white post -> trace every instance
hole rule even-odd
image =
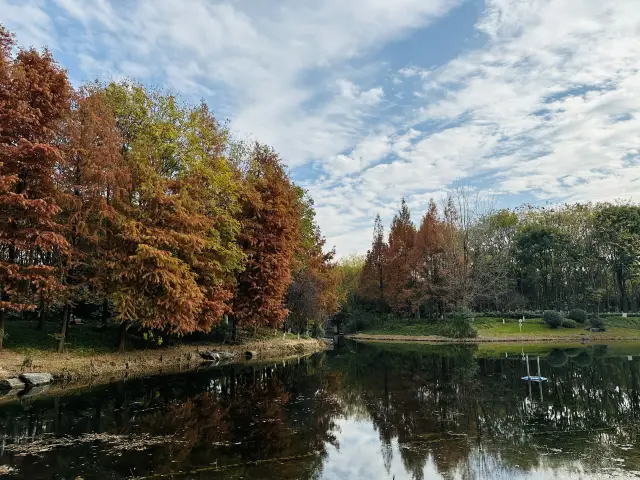
[[[526,355],[527,376],[530,378],[530,371],[529,364],[528,355]]]

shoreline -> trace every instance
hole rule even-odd
[[[134,350],[122,353],[109,353],[90,355],[81,355],[70,353],[59,354],[52,351],[38,351],[23,353],[10,350],[0,350],[0,379],[16,377],[23,372],[48,372],[54,376],[54,385],[68,385],[76,383],[100,384],[123,379],[158,374],[194,370],[204,365],[210,365],[199,357],[198,352],[207,350],[231,352],[237,354],[231,361],[217,363],[221,365],[252,363],[286,359],[304,356],[326,350],[328,343],[319,339],[290,339],[275,338],[249,341],[240,345],[208,344],[179,345],[155,350]],[[243,354],[250,350],[257,355],[248,361]]]
[[[421,336],[381,334],[367,334],[360,333],[345,335],[345,338],[359,341],[382,342],[410,342],[440,344],[442,343],[457,344],[505,343],[580,343],[589,344],[605,342],[640,342],[640,336],[624,336],[602,334],[597,336],[589,335],[539,336],[532,335],[522,336],[479,337],[473,338],[453,338],[437,336]]]

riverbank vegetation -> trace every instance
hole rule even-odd
[[[0,348],[22,334],[24,321],[52,336],[38,335],[62,353],[69,337],[81,330],[86,337],[110,337],[114,325],[118,331],[113,346],[123,350],[128,333],[155,339],[157,345],[169,339],[224,329],[227,340],[238,341],[238,330],[254,334],[263,329],[275,330],[285,323],[297,333],[321,332],[320,326],[337,308],[338,272],[314,218],[313,201],[303,189],[292,181],[282,160],[272,149],[259,143],[249,144],[233,139],[228,123],[220,123],[206,104],[187,105],[171,94],[129,80],[105,83],[98,81],[74,88],[50,52],[17,48],[12,36],[0,26]],[[75,317],[97,321],[102,332],[79,329]]]
[[[497,332],[502,319],[516,319],[508,328],[518,329],[517,318],[548,318],[548,323],[537,322],[547,335],[551,329],[560,336],[565,329],[597,328],[603,331],[611,318],[626,321],[628,330],[639,328],[635,321],[623,318],[623,314],[640,310],[640,285],[637,281],[640,252],[640,206],[631,203],[568,204],[551,207],[524,206],[513,210],[495,210],[490,201],[474,194],[470,189],[461,188],[449,194],[440,207],[432,200],[418,224],[414,223],[409,207],[404,199],[393,220],[387,237],[379,215],[375,220],[372,245],[365,257],[356,262],[352,259],[339,267],[344,270],[359,268],[358,281],[343,286],[350,291],[335,322],[345,325],[347,331],[419,331],[431,336],[450,327],[442,325],[462,314],[473,321],[480,336],[485,329],[476,320],[480,318],[491,317],[497,319],[492,328]]]

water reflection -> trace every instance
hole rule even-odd
[[[163,475],[186,478],[263,478],[267,479],[358,478],[449,478],[472,479],[497,478],[628,478],[640,471],[640,439],[638,435],[640,352],[633,347],[597,347],[543,350],[531,348],[490,354],[471,346],[436,346],[337,342],[333,351],[307,359],[273,365],[212,369],[180,375],[117,383],[90,391],[55,398],[29,399],[0,407],[0,464],[18,469],[13,478],[127,478]],[[532,385],[520,379],[528,373],[522,355],[528,351],[532,374],[537,374],[537,357],[547,382]]]

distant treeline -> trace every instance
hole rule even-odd
[[[303,332],[309,323],[320,324],[337,309],[337,273],[332,260],[333,252],[323,253],[324,242],[314,218],[313,202],[306,192],[292,182],[279,156],[267,146],[235,142],[205,104],[185,105],[169,94],[133,82],[91,83],[74,90],[65,72],[48,52],[16,48],[13,36],[0,26],[0,349],[7,314],[36,317],[40,328],[48,318],[61,319],[60,350],[64,344],[66,325],[75,305],[91,303],[101,306],[104,324],[113,321],[121,325],[121,341],[132,325],[180,335],[209,330],[226,316],[233,328],[279,327],[285,320]]]
[[[514,210],[497,210],[467,189],[460,189],[448,196],[441,209],[432,201],[417,227],[413,221],[407,204],[403,201],[386,237],[379,216],[375,220],[373,243],[364,260],[357,282],[352,282],[351,305],[370,306],[381,312],[392,312],[402,316],[439,317],[451,311],[468,308],[478,311],[506,312],[511,311],[582,308],[594,312],[640,310],[640,288],[638,262],[640,258],[640,206],[628,203],[568,204],[551,207],[524,206]]]

